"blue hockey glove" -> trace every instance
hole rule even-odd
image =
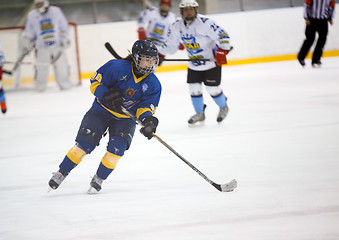
[[[123,106],[123,99],[121,93],[118,89],[112,89],[107,92],[103,94],[103,99],[105,104],[110,110],[121,113],[122,111],[121,106]]]
[[[158,123],[159,122],[157,118],[153,116],[148,116],[144,118],[142,122],[143,123],[143,127],[140,130],[141,133],[150,140],[153,136],[152,134],[156,132],[156,130]]]

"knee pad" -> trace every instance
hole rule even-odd
[[[121,156],[113,154],[107,151],[103,158],[102,158],[101,162],[106,168],[111,169],[115,169],[115,166],[116,168],[118,162],[121,157]]]
[[[73,163],[78,164],[80,163],[82,159],[86,154],[86,152],[82,149],[76,145],[68,151],[67,156]]]
[[[99,145],[100,140],[102,136],[101,134],[97,132],[92,130],[92,129],[81,127],[78,132],[76,139],[76,143],[77,142],[81,143],[80,142],[84,143],[84,142],[88,144],[96,146]],[[84,150],[87,152],[85,148]],[[85,147],[84,145],[83,147]],[[82,147],[82,144],[81,145]]]
[[[220,86],[205,86],[207,91],[212,97],[216,97],[220,95],[222,92],[222,88],[221,90]]]
[[[189,87],[190,95],[193,96],[201,96],[202,94],[202,84],[200,83],[189,83]]]
[[[76,143],[76,147],[77,146],[82,149],[82,150],[86,152],[86,154],[89,154],[95,149],[96,145],[81,141],[77,141]]]
[[[124,155],[124,153],[127,148],[127,140],[124,138],[120,136],[114,136],[110,137],[107,147],[107,151],[115,155],[121,156],[120,157]]]

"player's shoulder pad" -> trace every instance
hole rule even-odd
[[[209,22],[212,20],[210,18],[204,15],[198,14],[197,17],[197,19],[203,23]]]
[[[60,7],[56,6],[49,6],[49,9],[47,10],[54,11],[62,11]]]
[[[110,60],[103,65],[97,70],[102,73],[103,73],[109,70],[119,69],[120,66],[119,63],[121,60],[113,59],[111,60]]]

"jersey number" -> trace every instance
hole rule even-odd
[[[99,82],[101,82],[102,76],[100,73],[95,72],[91,78],[90,79],[91,81],[95,81],[95,80]]]

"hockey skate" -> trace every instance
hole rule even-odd
[[[319,61],[315,61],[313,62],[312,60],[312,67],[315,68],[320,68],[322,63],[321,63],[320,59]]]
[[[103,179],[102,179],[96,175],[92,178],[92,179],[90,183],[90,187],[91,186],[88,191],[89,194],[93,194],[97,193],[101,190],[101,186],[103,181]]]
[[[226,117],[228,112],[228,107],[226,104],[226,107],[222,108],[221,107],[219,113],[217,117],[217,122],[219,123],[223,121]]]
[[[53,173],[53,175],[49,182],[49,185],[51,189],[50,188],[49,191],[52,189],[55,190],[59,187],[59,185],[63,182],[67,175],[67,174],[63,172],[60,170],[56,171],[58,172]]]
[[[188,120],[188,124],[191,125],[193,125],[197,123],[198,122],[203,123],[205,119],[205,115],[204,112],[200,112],[202,113],[198,113],[194,115]]]
[[[206,107],[206,105],[204,105],[204,109],[203,112],[199,113],[197,113],[191,117],[188,121],[189,126],[194,126],[195,124],[199,122],[202,126],[204,124],[205,116],[205,112],[204,114]]]

